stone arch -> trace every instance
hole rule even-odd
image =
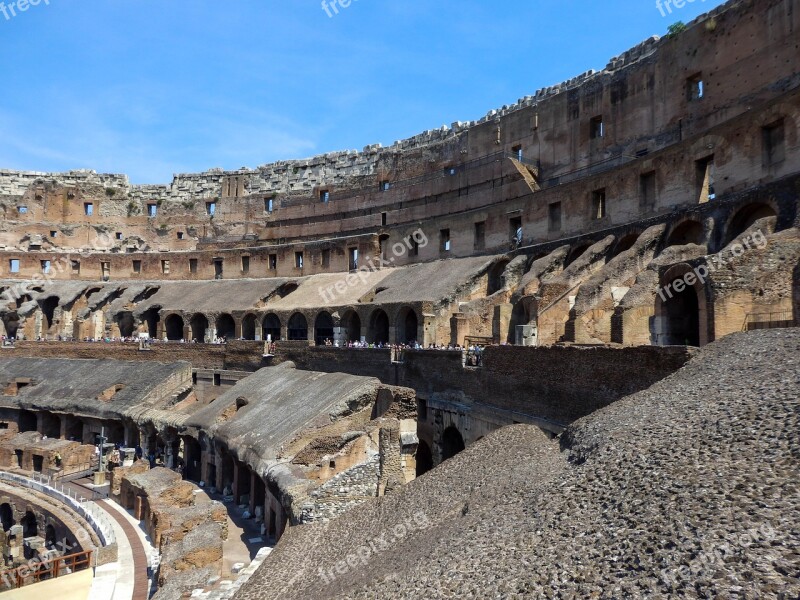
[[[674,226],[667,237],[666,246],[680,246],[689,244],[704,245],[705,229],[701,222],[693,219],[688,219]]]
[[[13,509],[9,503],[3,503],[0,507],[0,522],[2,525],[3,531],[8,532],[13,525],[15,524],[14,513]]]
[[[410,307],[404,307],[399,311],[396,323],[396,339],[399,344],[412,344],[419,341],[419,319],[415,310]]]
[[[257,318],[255,314],[249,313],[243,318],[242,323],[242,338],[246,340],[252,341],[256,341],[257,322]]]
[[[317,316],[314,323],[315,337],[315,343],[318,345],[324,345],[326,340],[333,342],[334,334],[334,323],[333,318],[329,312],[325,311],[321,311]]]
[[[655,344],[660,345],[677,345],[700,346],[709,342],[707,304],[705,290],[688,264],[681,264],[669,268],[662,277],[659,292],[656,296],[655,317]]]
[[[20,319],[16,311],[12,311],[3,315],[2,320],[6,331],[6,335],[10,338],[16,338],[19,328]]]
[[[184,339],[184,319],[179,315],[173,313],[166,317],[165,322],[165,329],[168,342],[169,341],[179,341]]]
[[[191,318],[189,323],[190,329],[190,337],[192,341],[199,343],[204,343],[207,338],[207,331],[209,327],[209,322],[206,316],[201,313],[195,313]]]
[[[273,313],[269,313],[264,317],[262,325],[262,339],[265,340],[277,341],[281,339],[281,322],[278,316]]]
[[[235,339],[236,335],[236,326],[235,321],[231,315],[227,313],[220,314],[215,322],[216,334],[217,338],[224,338],[227,340]]]
[[[358,314],[355,310],[348,310],[341,319],[341,324],[345,337],[345,342],[358,342],[361,338],[361,320]]]
[[[774,206],[769,203],[761,202],[757,202],[743,206],[732,214],[725,229],[725,246],[741,235],[754,224],[758,221],[765,218],[774,217],[777,219],[778,214]],[[774,232],[775,228],[774,222],[768,227],[768,231],[761,232],[767,234]]]
[[[498,261],[493,265],[490,268],[488,272],[487,291],[487,295],[491,295],[503,289],[504,283],[504,278],[503,276],[506,268],[510,262],[510,259],[505,258]]]
[[[60,301],[59,297],[55,296],[51,296],[41,301],[40,301],[44,322],[43,332],[49,331],[55,323],[55,310],[58,308]]]
[[[370,316],[370,320],[367,334],[367,341],[372,344],[387,344],[389,341],[389,318],[386,312],[381,309],[375,309]]]
[[[306,318],[302,313],[296,312],[290,318],[288,322],[287,330],[288,339],[291,341],[304,341],[308,340],[308,323]]]
[[[132,312],[128,311],[124,311],[117,314],[117,322],[121,337],[129,338],[134,337],[136,330],[136,324]]]
[[[442,433],[442,461],[448,460],[465,449],[465,443],[462,435],[456,426],[450,426]]]
[[[23,527],[23,538],[38,537],[38,523],[35,514],[29,509],[25,514],[20,523]]]
[[[429,445],[424,440],[420,440],[417,448],[416,459],[416,478],[421,476],[433,469],[433,461],[431,449]]]
[[[158,326],[160,322],[159,307],[152,307],[144,312],[141,317],[142,321],[146,326],[149,337],[154,339],[158,337]]]
[[[593,244],[591,241],[579,244],[572,248],[568,254],[564,264],[565,269],[581,257]]]
[[[641,232],[637,232],[628,233],[628,234],[620,238],[616,243],[613,250],[612,255],[614,258],[633,247],[639,239]]]

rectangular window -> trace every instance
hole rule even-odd
[[[198,260],[195,258],[190,258],[189,261],[189,268],[190,274],[197,274]]]
[[[216,211],[216,202],[207,202],[206,204],[207,214],[210,216],[214,216]]]
[[[712,155],[696,161],[696,178],[698,193],[698,203],[704,203],[715,199],[716,195],[714,189],[714,156]]]
[[[330,192],[326,190],[322,191],[320,191],[320,201],[324,203],[328,203],[330,199]]]
[[[322,267],[326,268],[330,267],[330,250],[328,249],[323,249],[321,255],[321,259]]]
[[[223,259],[215,259],[214,261],[215,279],[222,279],[223,275]]]
[[[391,183],[388,181],[381,181],[380,186],[381,191],[388,191],[391,187]]]
[[[277,254],[270,254],[269,257],[269,269],[272,270],[277,270]]]
[[[523,150],[521,145],[517,145],[512,148],[512,152],[515,156],[520,162],[523,160]]]
[[[184,232],[177,232],[177,239],[179,240],[183,240],[185,235]]]
[[[241,259],[241,263],[242,273],[246,274],[249,273],[250,269],[250,257],[248,256],[242,256]]]
[[[102,278],[105,282],[106,281],[110,278],[110,262],[101,262],[101,268]]]
[[[132,268],[133,272],[137,274],[141,273],[142,264],[142,260],[133,260],[132,263]]]
[[[640,208],[645,209],[650,209],[654,207],[656,203],[656,175],[655,171],[651,171],[640,176]]]
[[[603,118],[602,116],[596,116],[590,120],[590,139],[599,139],[604,137],[605,132]]]
[[[28,210],[27,206],[19,206],[18,209],[18,213],[21,214],[27,214]]]
[[[122,240],[123,239],[123,235],[122,232],[116,232],[115,234],[115,238],[118,240]]]
[[[440,231],[440,252],[449,252],[451,248],[451,244],[450,229],[444,229]]]
[[[169,274],[170,272],[170,261],[168,260],[162,260],[161,263],[162,273],[165,274]]]
[[[273,212],[274,204],[274,199],[272,198],[267,198],[269,199],[265,199],[265,210],[268,214]]]
[[[550,204],[548,208],[548,226],[550,232],[557,232],[561,231],[561,202],[555,202],[557,203]]]
[[[474,248],[477,250],[481,250],[485,248],[485,240],[486,222],[482,221],[474,224]]]
[[[357,270],[359,266],[358,261],[358,248],[348,248],[349,256],[349,270]]]
[[[764,166],[771,166],[776,165],[784,161],[785,157],[785,143],[784,122],[782,118],[781,120],[763,128],[762,132],[763,142],[763,156]]]
[[[510,238],[513,244],[517,246],[521,245],[523,237],[522,222],[522,217],[518,216],[509,219],[509,228]]]
[[[156,204],[148,204],[147,208],[148,210],[148,216],[151,217],[155,217],[157,214],[157,208],[158,208]]]
[[[56,238],[58,236],[58,232],[56,231],[50,231],[50,237],[52,238]]]
[[[691,102],[692,101],[701,99],[704,97],[705,89],[705,85],[701,74],[699,73],[687,79],[687,100]]]
[[[41,266],[41,270],[43,274],[49,274],[51,269],[51,261],[49,260],[42,260],[41,262],[40,260]]]
[[[387,214],[388,213],[385,212],[381,213],[381,224],[382,226],[386,226],[387,224]]]
[[[71,266],[72,274],[75,275],[79,275],[80,273],[80,261],[76,260],[71,260]]]
[[[304,259],[302,251],[298,251],[296,252],[295,253],[295,267],[299,269],[303,268]]]
[[[594,220],[603,219],[606,215],[606,189],[600,189],[593,192],[591,196],[591,218]]]
[[[86,203],[85,202],[84,207],[85,216],[92,216],[93,214],[93,204],[91,203]]]

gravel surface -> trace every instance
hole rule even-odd
[[[245,600],[309,598],[576,598],[771,598],[800,599],[800,329],[788,329],[732,335],[703,349],[685,368],[657,384],[575,423],[558,441],[550,441],[534,427],[518,425],[495,432],[394,495],[364,505],[329,523],[293,528],[237,597]]]

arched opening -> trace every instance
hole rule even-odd
[[[41,418],[41,434],[49,438],[57,439],[60,437],[61,427],[61,418],[58,416],[46,411],[40,412]]]
[[[748,205],[742,208],[735,214],[728,227],[726,238],[726,245],[741,235],[754,224],[761,219],[777,216],[775,211],[770,205],[762,203],[757,203]],[[765,234],[774,232],[774,224],[766,231],[762,231]]]
[[[235,334],[236,326],[233,317],[229,314],[222,314],[217,319],[215,325],[217,338],[223,338],[226,340],[231,340],[235,338]]]
[[[517,327],[527,325],[530,323],[529,311],[524,300],[519,300],[513,307],[508,331],[507,342],[510,344],[517,344]]]
[[[590,248],[592,244],[587,242],[588,243],[581,244],[571,249],[568,255],[564,265],[565,269],[568,267],[577,260]]]
[[[454,426],[449,426],[444,432],[442,438],[442,460],[444,461],[451,458],[465,449],[465,444],[462,436],[458,429]]]
[[[418,341],[418,318],[416,312],[410,308],[405,308],[400,311],[397,324],[397,329],[398,333],[397,338],[398,343],[411,345]]]
[[[209,325],[208,319],[202,313],[197,313],[190,319],[190,328],[191,340],[198,343],[204,343],[206,340],[207,332]]]
[[[691,244],[701,245],[703,242],[704,228],[701,222],[690,220],[682,223],[675,228],[668,237],[667,246],[677,246]]]
[[[281,339],[281,326],[280,319],[274,314],[270,313],[265,316],[262,329],[263,331],[263,339],[266,340],[277,341]]]
[[[142,320],[147,326],[147,330],[149,337],[154,339],[158,337],[158,325],[160,321],[159,309],[157,306],[149,309],[142,314]]]
[[[344,330],[346,338],[346,342],[358,342],[361,338],[361,323],[360,318],[356,312],[352,310],[345,313],[341,320],[341,326]]]
[[[385,311],[381,309],[376,309],[372,314],[370,320],[370,326],[368,330],[368,342],[372,344],[388,344],[389,340],[389,318]]]
[[[318,345],[324,345],[327,339],[332,343],[334,334],[334,324],[332,316],[327,311],[323,311],[315,318],[315,343]]]
[[[419,477],[431,470],[433,467],[432,453],[429,445],[425,441],[420,440],[417,448],[416,459],[416,477]]]
[[[184,339],[184,321],[182,317],[176,314],[172,314],[166,318],[165,323],[166,333],[168,341],[180,341]]]
[[[119,313],[117,320],[121,337],[129,338],[134,336],[136,327],[135,326],[135,322],[132,312],[125,312]]]
[[[18,427],[20,433],[33,432],[37,431],[37,416],[34,412],[27,410],[21,410],[18,419]]]
[[[252,341],[256,341],[257,317],[253,314],[249,314],[244,317],[242,324],[242,338],[246,340]]]
[[[487,295],[491,295],[503,289],[504,283],[504,272],[510,261],[508,260],[501,260],[491,267],[488,273],[488,280]]]
[[[637,233],[631,233],[621,238],[616,244],[613,252],[613,256],[615,257],[628,250],[633,247],[640,236],[640,233],[636,232]]]
[[[57,541],[56,530],[52,524],[47,524],[45,531],[45,544],[48,549],[54,549],[56,545]]]
[[[656,299],[656,313],[659,329],[657,343],[661,345],[676,345],[699,346],[701,341],[701,304],[697,289],[693,286],[684,284],[680,276],[680,271],[671,270],[676,278],[668,277],[664,279],[670,283],[661,288],[659,295]],[[680,291],[675,290],[678,286]]]
[[[291,317],[288,323],[288,329],[287,334],[289,340],[300,341],[308,340],[308,325],[305,316],[300,313],[294,313]]]
[[[5,327],[6,333],[9,338],[16,338],[18,333],[19,325],[19,315],[15,312],[5,314],[2,318],[4,327]]]
[[[61,300],[55,296],[51,296],[42,301],[41,304],[42,311],[44,318],[45,331],[49,331],[54,325],[54,317],[55,311]]]
[[[0,507],[0,523],[2,523],[3,531],[8,532],[15,523],[13,511],[11,505],[7,503],[3,503]]]
[[[38,527],[37,520],[33,512],[27,511],[20,524],[23,526],[23,537],[25,538],[36,537],[38,534]]]

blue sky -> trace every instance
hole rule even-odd
[[[653,0],[552,0],[405,0],[355,0],[330,18],[317,0],[44,0],[13,17],[5,0],[7,19],[0,11],[0,46],[2,85],[0,108],[0,168],[49,171],[89,168],[102,172],[127,173],[134,183],[169,183],[174,173],[257,166],[268,162],[393,141],[452,122],[478,119],[490,110],[591,69],[602,69],[609,59],[653,34],[662,35],[671,23],[690,20],[720,4],[722,0],[695,0],[664,18]]]

